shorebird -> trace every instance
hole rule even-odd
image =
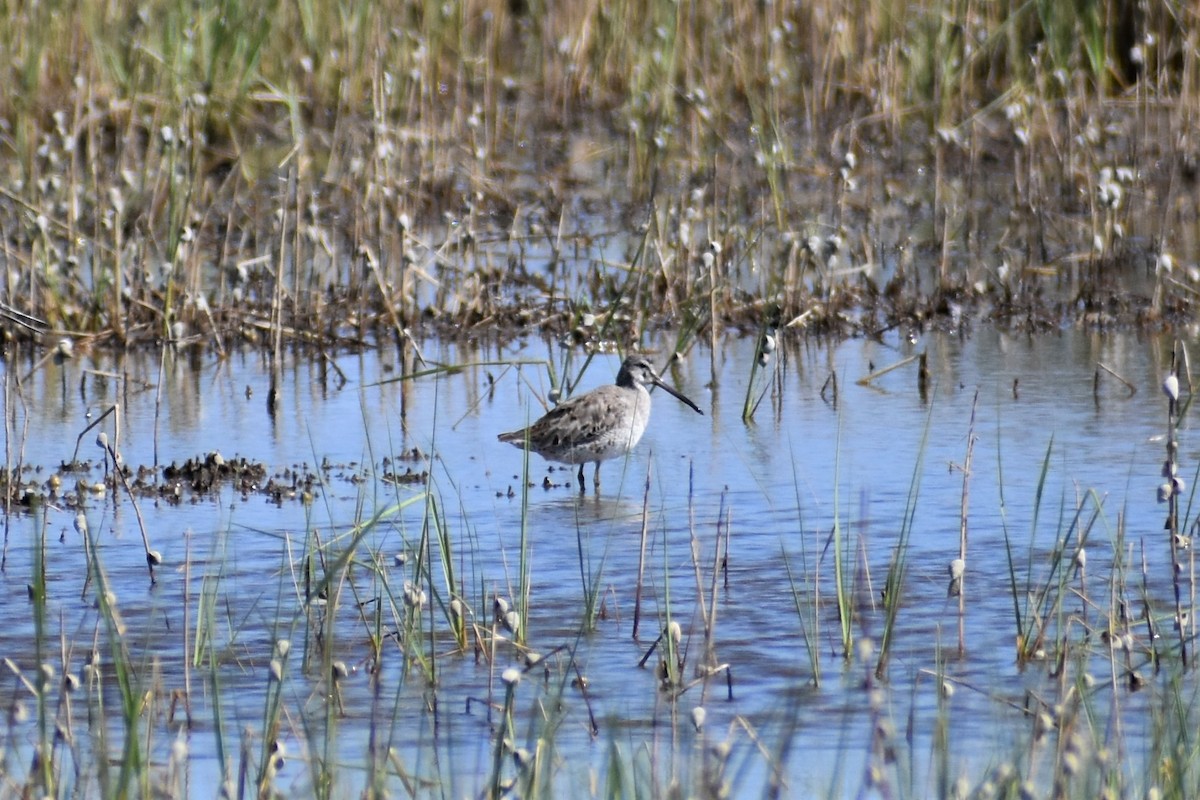
[[[633,355],[625,359],[617,375],[615,384],[602,386],[566,401],[551,410],[529,427],[499,435],[499,440],[536,453],[551,461],[579,465],[578,478],[581,492],[585,489],[584,464],[595,462],[594,487],[599,488],[599,469],[602,461],[629,453],[641,438],[650,416],[651,402],[648,386],[659,386],[698,413],[704,414],[695,403],[663,381],[645,357]]]

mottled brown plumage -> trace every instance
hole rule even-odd
[[[594,485],[599,487],[599,468],[602,461],[629,453],[644,433],[650,415],[651,401],[647,386],[656,384],[699,413],[703,413],[695,403],[662,381],[645,357],[631,355],[623,362],[614,385],[603,386],[563,402],[527,428],[502,434],[497,438],[521,448],[525,447],[549,460],[580,465],[578,475],[581,491],[585,487],[583,465],[588,462],[595,462]]]

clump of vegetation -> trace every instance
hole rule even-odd
[[[14,337],[66,332],[114,343],[201,340],[213,347],[277,337],[300,343],[356,347],[415,326],[495,334],[533,326],[566,333],[584,310],[615,321],[622,336],[669,319],[701,331],[727,325],[757,329],[765,310],[784,325],[867,334],[901,321],[957,323],[968,313],[1035,327],[1078,318],[1097,325],[1192,318],[1196,259],[1172,233],[1187,227],[1196,163],[1189,109],[1197,107],[1192,11],[1157,2],[1018,3],[625,3],[541,2],[377,3],[349,9],[319,4],[186,4],[157,0],[131,8],[100,4],[61,10],[37,4],[12,15],[0,37],[8,93],[0,97],[5,328]]]

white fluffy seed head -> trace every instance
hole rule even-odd
[[[506,686],[514,687],[520,683],[522,676],[522,671],[514,667],[509,667],[502,672],[501,679]]]
[[[1179,394],[1179,381],[1177,376],[1173,373],[1167,376],[1162,385],[1163,392],[1173,401],[1178,400]]]
[[[691,720],[696,730],[699,731],[703,726],[706,720],[707,713],[705,708],[701,706],[695,706],[691,712]]]
[[[427,598],[426,592],[420,587],[406,581],[403,589],[405,604],[411,608],[418,609],[423,606]]]
[[[1097,187],[1097,198],[1101,206],[1110,209],[1116,209],[1120,207],[1123,199],[1123,191],[1120,185],[1111,181],[1111,177],[1105,178],[1102,171],[1102,180]]]

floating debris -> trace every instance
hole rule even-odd
[[[223,483],[228,483],[245,492],[253,492],[266,483],[267,470],[264,464],[249,461],[244,458],[237,458],[227,461],[216,451],[205,457],[188,459],[182,466],[173,463],[163,469],[162,478],[169,483],[180,481],[186,483],[194,492],[203,493],[212,491]]]

